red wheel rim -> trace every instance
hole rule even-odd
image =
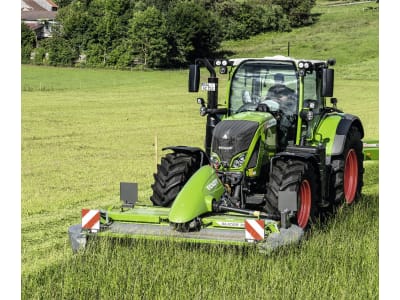
[[[347,155],[345,162],[344,177],[344,189],[345,201],[349,204],[353,202],[355,198],[357,189],[358,179],[358,164],[357,157],[356,153],[354,149],[350,149],[350,150]]]
[[[300,206],[299,210],[297,214],[297,221],[298,225],[302,228],[304,228],[307,226],[310,215],[311,210],[312,198],[311,188],[310,184],[308,180],[303,180],[300,187],[300,194],[299,192],[300,200]]]

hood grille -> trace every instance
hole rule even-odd
[[[258,122],[241,120],[226,120],[218,123],[214,130],[212,142],[212,152],[216,153],[220,158],[224,162],[230,163],[232,157],[241,152],[246,151],[249,147],[256,131],[258,127]]]

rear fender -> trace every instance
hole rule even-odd
[[[212,204],[213,200],[219,200],[224,192],[224,187],[213,168],[207,165],[202,167],[194,174],[192,176],[178,194],[171,207],[169,214],[169,221],[175,223],[186,223],[201,215],[212,211]]]
[[[322,120],[316,131],[315,137],[319,136],[326,144],[326,156],[328,157],[332,156],[339,155],[343,152],[344,146],[348,132],[353,125],[359,128],[361,135],[363,139],[364,133],[363,127],[359,118],[355,116],[348,114],[336,114],[327,116],[324,120]]]
[[[357,127],[359,130],[361,134],[361,140],[364,136],[364,132],[363,127],[359,118],[355,116],[349,114],[345,114],[344,117],[339,123],[336,129],[336,133],[334,141],[332,148],[332,152],[331,154],[332,156],[341,154],[343,151],[347,135],[350,129],[353,125]]]

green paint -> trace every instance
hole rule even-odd
[[[214,199],[218,200],[224,192],[224,188],[215,171],[212,167],[206,165],[199,169],[189,180],[179,193],[174,201],[169,213],[169,220],[174,223],[186,223],[203,214],[212,211],[212,200]]]
[[[337,114],[329,114],[325,116],[325,117],[320,123],[316,130],[314,134],[314,137],[318,139],[316,142],[317,143],[321,142],[325,143],[326,147],[326,154],[327,156],[331,155],[335,136],[336,136],[336,129],[339,123],[342,118],[343,117]]]

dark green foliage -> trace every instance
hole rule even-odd
[[[154,7],[161,11],[162,13],[166,13],[168,11],[169,7],[175,5],[175,4],[180,1],[174,0],[141,0],[137,1],[134,1],[138,4],[136,5],[140,4],[143,7]]]
[[[69,41],[77,53],[86,55],[86,65],[91,66],[113,66],[121,64],[121,60],[115,58],[122,55],[126,59],[126,54],[122,54],[121,51],[126,49],[126,43],[127,29],[129,21],[132,17],[134,4],[128,0],[101,0],[83,1],[75,0],[68,6],[60,9],[57,18],[62,25],[61,36]],[[127,65],[130,63],[126,62],[122,65]]]
[[[69,40],[71,45],[75,48],[81,51],[87,47],[87,44],[90,39],[91,33],[93,30],[93,20],[88,10],[88,7],[79,1],[74,1],[68,6],[64,8],[58,10],[57,20],[62,24],[62,29],[60,33],[65,39]]]
[[[122,41],[121,42],[121,43],[112,49],[110,53],[108,55],[108,65],[117,67],[118,68],[126,68],[133,67],[134,62],[133,53],[131,42],[131,41],[127,39]]]
[[[72,65],[80,54],[86,58],[78,64],[96,67],[107,67],[130,68],[139,65],[146,67],[173,67],[186,65],[199,57],[209,57],[215,55],[223,39],[246,39],[257,34],[269,31],[290,31],[291,27],[307,25],[313,22],[310,11],[315,4],[315,0],[250,0],[246,1],[224,0],[203,0],[197,1],[177,0],[58,0],[59,8],[57,19],[61,25],[54,30],[54,36],[61,39],[59,47],[50,42],[52,49],[58,48],[60,54],[52,54],[47,58],[50,65]],[[28,62],[29,47],[22,46],[23,62]],[[37,64],[42,59],[37,57]],[[62,60],[61,53],[66,56]]]
[[[46,64],[46,50],[45,48],[40,46],[34,50],[33,63],[37,65],[41,65]]]
[[[167,18],[169,41],[172,48],[169,56],[171,65],[183,65],[189,62],[193,62],[197,57],[207,57],[217,50],[222,40],[220,25],[215,15],[205,9],[199,4],[188,1],[183,1],[178,3],[168,11]]]
[[[36,37],[35,33],[31,30],[30,30],[26,24],[22,23],[21,24],[21,59],[22,63],[29,63],[32,50],[34,49],[36,42]]]
[[[242,3],[231,1],[221,1],[220,3],[216,3],[215,7],[218,15],[221,17],[223,25],[223,30],[225,39],[235,39],[233,40],[246,39],[260,33],[270,31],[286,31],[290,30],[290,26],[287,17],[280,6],[274,5],[251,4],[247,2]]]
[[[130,25],[129,36],[134,53],[134,58],[145,66],[154,67],[165,65],[169,47],[167,39],[167,30],[165,18],[161,12],[156,7],[148,7],[144,12],[140,11],[135,14]]]
[[[54,66],[72,66],[77,59],[79,55],[77,51],[72,47],[68,40],[61,37],[56,36],[52,38],[47,40],[46,41],[45,49],[47,50],[47,56],[48,64]]]
[[[311,10],[315,4],[315,0],[274,0],[273,2],[281,7],[286,15],[288,16],[290,23],[291,27],[298,27],[312,24],[313,20],[311,14]]]
[[[64,7],[68,5],[72,2],[74,1],[72,0],[53,0],[58,6],[59,8]]]

